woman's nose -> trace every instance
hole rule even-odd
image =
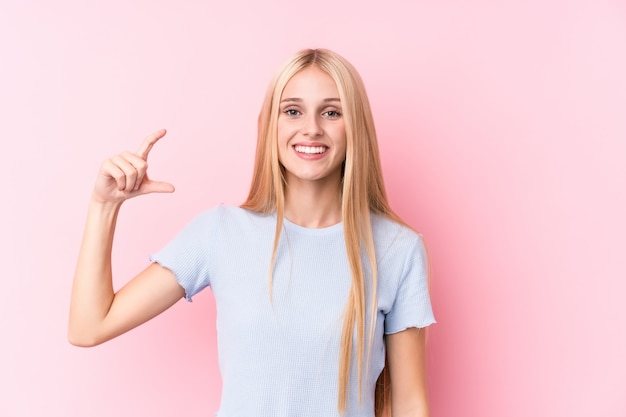
[[[315,136],[319,136],[323,134],[323,131],[320,125],[317,115],[311,115],[306,118],[304,124],[302,132],[303,135],[312,137]]]

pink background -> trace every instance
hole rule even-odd
[[[432,264],[432,296],[438,324],[432,327],[427,354],[433,417],[626,416],[626,255],[626,80],[626,5],[621,1],[337,1],[333,2],[237,1],[1,1],[0,8],[1,227],[2,299],[0,306],[0,416],[211,416],[218,405],[220,385],[216,362],[213,300],[208,290],[190,304],[182,302],[147,325],[93,350],[71,347],[66,340],[67,312],[72,275],[92,183],[101,159],[128,148],[134,150],[145,135],[164,126],[170,132],[152,153],[152,177],[175,183],[175,195],[151,196],[128,203],[121,215],[114,256],[118,285],[146,265],[148,253],[159,248],[197,212],[219,203],[239,204],[246,195],[252,169],[257,115],[268,79],[288,55],[304,47],[329,47],[351,60],[364,77],[374,108],[387,184],[393,205],[428,241]]]

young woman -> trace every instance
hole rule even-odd
[[[101,167],[90,202],[86,228],[78,260],[72,296],[69,329],[70,342],[79,346],[93,346],[115,337],[158,315],[183,297],[188,299],[209,285],[216,299],[219,360],[223,383],[220,417],[258,416],[375,416],[385,412],[395,416],[428,417],[424,350],[424,328],[434,322],[428,294],[425,250],[421,239],[389,207],[384,188],[373,121],[366,93],[358,73],[345,59],[328,50],[301,51],[280,70],[271,83],[260,114],[255,168],[248,199],[239,207],[217,207],[200,214],[161,251],[151,256],[152,263],[116,293],[112,286],[111,249],[118,210],[126,199],[153,192],[174,192],[172,184],[150,180],[147,174],[147,158],[152,148],[165,134],[164,129],[147,137],[136,153],[126,152],[106,160]]]

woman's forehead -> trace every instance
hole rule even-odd
[[[339,92],[336,84],[334,80],[330,75],[316,67],[312,66],[298,71],[286,84],[281,96],[281,101],[302,101],[310,99],[314,99],[324,101],[339,100]]]

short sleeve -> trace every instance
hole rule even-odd
[[[218,222],[218,213],[214,208],[197,216],[168,243],[159,251],[150,255],[149,259],[172,271],[180,285],[184,288],[186,301],[191,301],[192,297],[203,289],[210,285],[210,253],[211,235]]]
[[[421,237],[416,234],[414,244],[410,246],[393,304],[385,318],[385,333],[390,334],[399,332],[412,327],[422,328],[436,322],[432,310],[428,286],[428,267],[426,251]]]

